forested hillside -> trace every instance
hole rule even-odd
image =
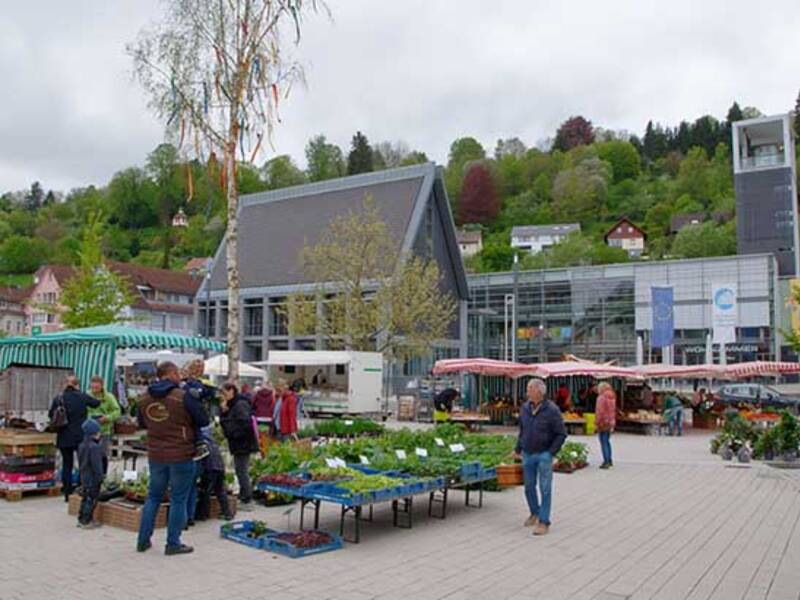
[[[709,116],[669,125],[648,122],[641,136],[606,130],[579,116],[565,120],[551,139],[531,147],[517,137],[498,141],[491,151],[470,136],[457,139],[451,145],[445,173],[447,189],[458,225],[484,230],[484,250],[466,262],[472,271],[488,271],[509,269],[513,259],[509,233],[512,226],[580,221],[583,230],[550,250],[522,260],[523,267],[533,268],[628,261],[623,251],[606,247],[601,238],[618,217],[627,216],[646,230],[647,254],[650,258],[711,256],[735,253],[735,207],[730,158],[730,130],[732,121],[759,115],[758,110],[733,104],[722,120]],[[106,184],[60,192],[34,182],[28,190],[6,192],[0,196],[0,282],[21,283],[43,263],[76,264],[80,232],[93,213],[103,214],[105,254],[112,259],[178,269],[190,257],[212,255],[224,231],[223,180],[217,160],[212,156],[207,163],[183,161],[177,148],[163,143],[145,158],[143,165],[121,169]],[[307,169],[301,170],[289,156],[279,156],[259,167],[242,162],[237,169],[242,194],[427,161],[427,155],[396,141],[371,145],[365,134],[357,132],[347,153],[321,135],[311,139],[306,146]],[[705,222],[670,233],[672,217],[689,213],[702,213]],[[173,227],[173,218],[181,209],[188,217],[187,227]]]

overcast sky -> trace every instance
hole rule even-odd
[[[308,88],[296,88],[282,110],[283,123],[274,132],[275,153],[291,155],[304,167],[303,147],[310,136],[322,133],[345,149],[357,128],[372,141],[402,140],[444,164],[450,142],[458,136],[474,135],[491,151],[498,137],[518,136],[529,145],[552,135],[561,120],[580,113],[602,127],[641,133],[649,118],[668,124],[709,113],[722,118],[734,99],[770,114],[791,109],[800,86],[800,17],[795,0],[744,1],[722,0],[620,1],[462,0],[328,0],[333,19],[319,16],[307,21],[298,54],[306,68]],[[124,49],[142,27],[160,16],[158,0],[4,2],[0,22],[0,191],[24,188],[37,179],[47,188],[66,190],[75,186],[104,185],[115,171],[143,163],[147,153],[163,139],[163,128],[146,109],[143,95],[130,75],[131,63]]]

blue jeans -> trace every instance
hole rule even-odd
[[[677,431],[677,436],[682,436],[683,422],[683,408],[673,408],[669,420],[669,435],[675,435]]]
[[[603,460],[603,464],[612,464],[612,450],[610,441],[611,431],[602,431],[597,433],[598,434]]]
[[[187,520],[194,520],[197,503],[197,480],[202,470],[200,461],[193,461],[195,466],[194,474],[192,478],[192,484],[189,490],[187,498]]]
[[[539,521],[546,525],[550,524],[553,467],[553,457],[549,452],[529,453],[523,451],[523,472],[525,496],[530,510],[530,514],[538,517]],[[537,492],[537,478],[541,499],[541,503]]]
[[[173,464],[156,463],[150,459],[149,464],[150,479],[147,499],[143,509],[138,537],[138,543],[142,545],[150,542],[154,529],[156,516],[160,505],[168,488],[170,489],[170,509],[168,513],[167,534],[167,547],[180,546],[181,542],[180,538],[181,532],[186,523],[186,514],[189,491],[195,480],[195,462],[191,460]]]

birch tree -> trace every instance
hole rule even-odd
[[[264,144],[270,141],[281,101],[286,98],[293,84],[303,79],[302,69],[287,53],[287,46],[299,43],[303,18],[323,5],[315,0],[166,0],[163,20],[140,33],[136,41],[127,46],[134,63],[134,73],[148,96],[150,108],[165,122],[168,134],[182,150],[201,159],[206,155],[220,156],[222,160],[222,181],[227,203],[227,225],[225,241],[228,294],[228,323],[227,344],[231,378],[238,378],[240,314],[238,251],[238,217],[237,160],[253,162]]]

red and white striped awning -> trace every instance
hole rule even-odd
[[[731,377],[740,378],[753,376],[768,375],[795,374],[800,372],[800,363],[773,361],[754,361],[752,362],[738,363],[725,366],[725,373]]]
[[[598,378],[618,377],[632,379],[640,379],[641,377],[635,368],[629,368],[606,364],[595,363],[588,361],[576,361],[571,360],[558,362],[542,363],[528,366],[533,367],[533,374],[542,378],[554,377],[585,376],[592,376]]]
[[[464,359],[446,359],[437,361],[432,370],[433,375],[442,375],[456,373],[468,373],[495,376],[502,376],[514,378],[524,375],[531,375],[531,365],[506,361],[482,358],[468,358]]]
[[[689,365],[675,365],[655,363],[654,364],[642,365],[636,368],[637,372],[644,378],[685,378],[689,379],[696,378],[700,379],[705,378],[725,378],[727,375],[724,365],[709,364]]]

